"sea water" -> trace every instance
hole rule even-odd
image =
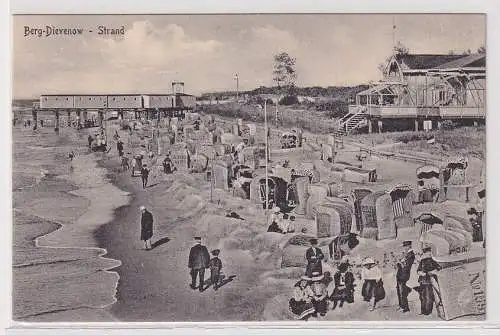
[[[62,128],[59,135],[51,128],[44,128],[34,131],[20,124],[12,129],[13,253],[13,302],[12,307],[13,319],[19,321],[113,321],[112,317],[102,309],[114,303],[118,276],[112,269],[120,265],[120,261],[106,258],[106,250],[99,248],[93,236],[95,230],[112,219],[114,209],[129,203],[128,194],[109,183],[106,177],[106,170],[97,166],[98,154],[88,152],[85,129],[78,131],[72,128]],[[73,150],[76,157],[71,161],[67,155]]]

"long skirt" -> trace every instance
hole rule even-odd
[[[419,287],[419,296],[421,303],[421,313],[425,315],[429,315],[432,313],[434,302],[434,295],[433,288],[432,284],[422,283],[421,283]]]
[[[297,301],[293,298],[289,300],[289,307],[291,312],[299,319],[301,319],[309,315],[314,313],[315,309],[312,303],[310,302],[301,301]]]
[[[365,301],[370,301],[375,295],[376,280],[365,280],[362,287],[362,295]]]

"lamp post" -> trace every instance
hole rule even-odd
[[[264,115],[265,123],[264,127],[265,133],[265,175],[266,183],[265,187],[266,195],[266,202],[265,206],[266,212],[267,213],[269,201],[268,203],[268,194],[269,196],[268,189],[268,137],[267,116],[267,101],[265,101],[264,104]]]
[[[238,73],[236,73],[234,74],[234,78],[236,81],[236,99],[238,102],[239,96],[239,80]]]

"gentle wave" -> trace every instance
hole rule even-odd
[[[113,269],[121,265],[120,261],[105,257],[107,250],[99,247],[93,236],[96,229],[112,220],[115,208],[129,204],[129,194],[112,185],[106,178],[106,170],[97,166],[97,158],[93,154],[78,155],[72,163],[73,167],[72,172],[67,174],[59,174],[51,172],[69,171],[69,162],[64,159],[64,152],[75,146],[74,137],[67,142],[51,151],[45,149],[45,143],[25,145],[36,138],[26,140],[27,133],[17,137],[18,141],[14,141],[14,179],[35,178],[37,182],[14,189],[19,212],[55,223],[60,227],[33,239],[34,247],[28,247],[21,243],[20,247],[14,247],[14,254],[18,253],[22,261],[13,264],[14,278],[14,318],[21,320],[27,319],[37,321],[39,316],[73,310],[103,308],[115,303],[119,275]],[[61,198],[60,192],[51,190],[51,183],[57,183],[57,179],[78,187],[65,193],[71,198]],[[13,222],[22,225],[15,229],[15,234],[30,234],[39,222],[35,219],[27,223]],[[32,159],[28,162],[22,161],[16,162],[16,157],[28,156]],[[16,144],[23,146],[21,150],[16,150]],[[23,236],[16,237],[16,241],[23,240]],[[78,199],[86,199],[86,204]],[[86,316],[91,317],[91,313],[86,312]],[[46,142],[53,143],[53,138]],[[42,193],[37,193],[39,187]],[[84,212],[82,206],[87,207]]]

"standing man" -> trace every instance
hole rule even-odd
[[[151,239],[153,235],[153,217],[151,213],[144,207],[146,206],[142,206],[140,207],[141,215],[141,240],[144,241],[145,247],[146,250],[150,250],[152,248],[151,243]],[[149,241],[149,245],[148,247],[148,243]]]
[[[396,276],[398,301],[399,305],[398,309],[403,313],[409,312],[408,297],[409,292],[410,294],[411,289],[405,285],[410,278],[411,269],[415,260],[415,255],[412,249],[412,241],[404,241],[403,244],[404,252],[404,256],[397,264],[397,271]]]
[[[322,262],[324,255],[320,248],[316,247],[318,243],[317,239],[311,239],[310,242],[311,246],[306,252],[306,256],[307,264],[305,276],[311,277],[314,272],[318,272],[321,276],[322,272]]]
[[[195,237],[196,244],[191,248],[189,256],[188,267],[190,269],[190,273],[192,281],[190,287],[194,290],[197,288],[196,284],[196,280],[199,274],[199,291],[202,292],[204,284],[204,275],[205,269],[209,267],[210,255],[207,248],[201,244],[201,237]]]
[[[145,189],[147,186],[148,179],[149,173],[149,169],[148,169],[146,164],[144,164],[141,170],[141,175],[143,187]]]

